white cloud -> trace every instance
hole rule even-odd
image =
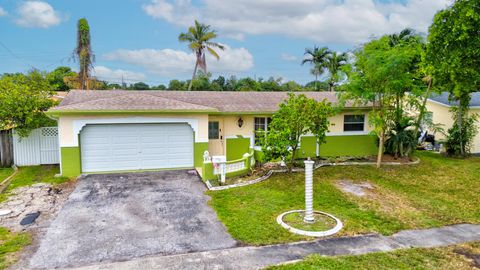
[[[7,15],[7,13],[0,5],[0,17]]]
[[[146,79],[146,75],[142,73],[135,72],[119,69],[113,70],[107,67],[103,66],[95,66],[93,72],[94,74],[98,79],[113,82],[121,82],[123,78],[124,82],[130,82],[128,83],[135,82],[143,81]]]
[[[452,0],[406,0],[406,3],[383,3],[379,1],[371,0],[282,0],[275,1],[267,0],[201,0],[200,4],[195,4],[190,0],[151,0],[149,4],[143,6],[144,12],[156,19],[161,19],[173,24],[185,27],[193,23],[194,18],[211,25],[225,35],[236,38],[241,39],[246,35],[275,34],[281,34],[291,37],[307,38],[319,42],[350,43],[356,43],[365,41],[373,35],[377,36],[387,33],[397,32],[407,27],[411,27],[420,32],[426,32],[436,11],[446,7]]]
[[[289,61],[293,62],[298,61],[298,57],[297,57],[293,55],[291,55],[287,53],[281,53],[281,55],[280,55],[282,60]]]
[[[102,57],[106,60],[113,61],[120,61],[129,64],[140,66],[144,68],[150,73],[165,76],[175,76],[188,75],[192,73],[195,62],[195,57],[193,53],[178,50],[168,49],[157,50],[155,49],[145,49],[131,50],[121,49],[106,54]],[[225,51],[217,50],[220,57],[218,61],[213,57],[207,53],[206,62],[207,60],[207,68],[209,72],[225,73],[240,72],[247,71],[253,67],[253,57],[247,49],[243,48],[233,48],[225,45]]]
[[[48,28],[55,25],[60,24],[61,20],[59,13],[49,4],[47,2],[39,1],[25,1],[20,4],[17,11],[18,13],[18,18],[16,19],[16,23],[21,26],[25,27],[34,28]]]

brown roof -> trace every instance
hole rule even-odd
[[[286,99],[288,94],[287,92],[232,92],[210,91],[166,91],[148,90],[144,91],[122,90],[72,90],[62,101],[57,107],[51,109],[52,112],[57,111],[141,111],[183,111],[228,112],[243,112],[247,113],[262,112],[274,112],[278,109],[278,105]],[[333,103],[338,103],[337,93],[333,92],[300,92],[308,97],[313,98],[319,101],[326,99]]]

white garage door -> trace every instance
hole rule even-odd
[[[86,125],[81,132],[80,138],[82,167],[82,172],[97,172],[131,170],[161,169],[164,168],[182,168],[193,167],[193,132],[189,125],[185,124],[113,124],[109,125]]]

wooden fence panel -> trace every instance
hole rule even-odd
[[[13,143],[12,130],[0,130],[0,167],[9,167],[13,165]]]

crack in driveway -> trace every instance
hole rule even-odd
[[[31,268],[46,268],[69,267],[102,262],[122,261],[144,256],[159,254],[165,255],[222,249],[237,246],[236,241],[227,233],[223,224],[219,222],[215,213],[207,204],[209,197],[204,194],[205,188],[198,178],[184,171],[169,171],[121,174],[89,175],[81,178],[76,188],[49,228],[38,249],[29,262]]]

